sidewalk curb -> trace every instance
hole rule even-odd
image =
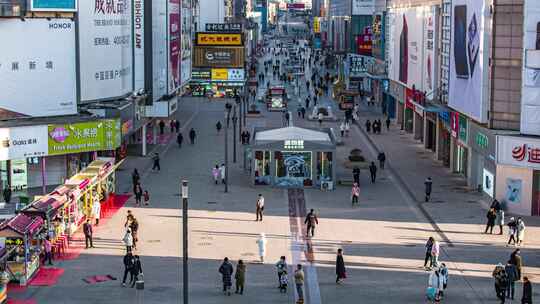
[[[401,175],[393,168],[390,161],[386,160],[386,169],[390,171],[396,178],[396,180],[403,188],[414,202],[421,212],[444,242],[450,247],[454,247],[454,245],[450,239],[446,235],[426,209],[423,204],[421,199],[419,199],[405,182]],[[354,121],[354,123],[370,144],[377,153],[381,153],[381,150],[359,123],[358,121]]]

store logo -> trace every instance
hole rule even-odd
[[[523,161],[527,158],[528,163],[540,163],[540,148],[534,148],[528,147],[527,143],[522,145],[515,147],[512,150],[512,156],[514,160],[519,161]]]
[[[62,127],[55,127],[49,134],[49,135],[54,141],[58,143],[62,143],[69,137],[70,133],[68,130]]]
[[[205,55],[206,59],[209,61],[215,60],[214,59],[214,54],[210,52],[207,52]]]
[[[523,146],[518,146],[513,148],[512,152],[512,156],[515,160],[519,161],[523,161],[524,160],[526,155],[527,145],[525,144],[521,145]]]

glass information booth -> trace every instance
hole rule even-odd
[[[325,129],[319,130],[294,127],[287,127],[276,129],[254,128],[254,139],[248,149],[254,155],[247,158],[252,160],[252,180],[255,185],[271,185],[281,187],[320,187],[326,189],[331,189],[335,180],[336,168],[333,162],[336,151],[336,141],[332,129]]]

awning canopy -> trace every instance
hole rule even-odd
[[[275,129],[257,132],[255,135],[255,141],[275,141],[296,140],[300,140],[318,142],[324,142],[331,143],[332,141],[328,133],[314,130],[296,127],[287,127],[283,128]]]
[[[65,205],[68,201],[67,195],[47,195],[40,198],[21,210],[21,213],[29,215],[38,215],[45,218],[54,216],[59,209]]]
[[[32,235],[40,231],[45,221],[40,217],[32,217],[21,213],[10,219],[0,224],[0,237],[5,237],[16,236],[16,234],[21,236],[28,235]]]

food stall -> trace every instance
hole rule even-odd
[[[269,88],[266,94],[266,103],[268,111],[285,111],[287,108],[287,96],[286,92],[285,87],[281,86],[277,86]]]
[[[19,214],[14,217],[0,224],[0,237],[5,238],[5,246],[10,252],[6,260],[6,271],[9,277],[10,281],[15,281],[24,286],[32,277],[40,267],[40,257],[42,241],[45,238],[42,232],[44,225],[44,220],[40,217],[36,216],[34,217],[23,214]]]
[[[23,214],[30,216],[40,216],[45,222],[45,230],[53,240],[62,235],[66,231],[68,219],[68,204],[71,200],[68,194],[58,194],[55,189],[51,194],[39,197],[33,202],[20,211]]]
[[[329,190],[333,188],[333,183],[336,179],[336,166],[333,161],[336,154],[336,140],[332,129],[311,129],[295,127],[286,127],[277,129],[255,128],[252,142],[249,146],[249,151],[254,154],[250,158],[252,162],[252,180],[254,185],[271,185],[281,187],[321,187],[321,189]]]

